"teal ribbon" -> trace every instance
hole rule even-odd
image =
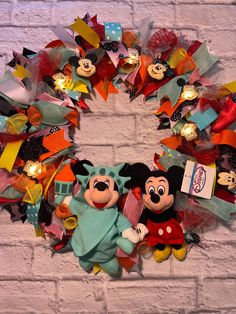
[[[188,82],[193,72],[189,72],[189,73],[175,77],[170,81],[164,85],[158,90],[157,99],[157,100],[161,100],[164,96],[167,96],[170,100],[173,109],[179,98],[180,94],[182,90],[182,87],[178,85],[177,84],[178,79],[184,79],[186,83]],[[197,69],[199,73],[200,77],[201,76],[205,73],[217,62],[219,58],[218,57],[214,55],[209,53],[206,43],[203,43],[199,48],[192,56],[193,59],[197,65]]]
[[[157,96],[157,100],[160,101],[163,97],[167,96],[170,100],[172,108],[174,107],[178,100],[182,90],[182,86],[180,86],[176,83],[179,79],[183,79],[185,82],[186,84],[189,80],[190,74],[184,74],[186,75],[182,75],[175,77],[164,85],[158,90]]]
[[[5,189],[5,190],[0,193],[0,197],[10,199],[15,199],[22,198],[23,196],[23,194],[17,191],[13,186],[10,186]]]
[[[178,193],[178,197],[176,197],[175,204],[176,204],[176,208],[179,208],[187,210],[189,209],[197,211],[202,209],[207,212],[211,211],[210,212],[219,218],[228,223],[230,223],[231,219],[230,215],[234,213],[236,213],[236,208],[235,204],[230,203],[218,198],[214,196],[209,200],[193,196],[191,196],[192,199],[198,203],[193,203],[189,202],[188,195],[182,193]]]
[[[70,57],[75,56],[75,51],[65,48],[59,48],[57,49],[59,54],[61,54],[61,59],[59,67],[61,71],[67,63],[68,65],[68,59],[69,61]],[[54,47],[55,51],[57,50]]]
[[[116,41],[120,42],[122,38],[122,27],[120,23],[118,22],[104,22],[105,38],[105,40],[112,41]]]
[[[206,43],[203,43],[199,48],[192,56],[197,65],[197,68],[199,72],[200,77],[201,76],[205,73],[217,62],[219,58],[218,57],[214,55],[209,53]]]
[[[68,120],[65,119],[65,116],[70,113],[72,109],[55,104],[50,102],[42,101],[38,101],[34,103],[33,102],[32,106],[38,109],[42,115],[42,123],[53,126],[64,125],[68,123]]]
[[[165,169],[169,169],[172,166],[177,166],[184,167],[184,166],[183,162],[179,159],[177,159],[167,155],[163,155],[165,156],[160,156],[159,161],[159,162]]]
[[[27,220],[30,224],[34,225],[35,228],[37,228],[39,227],[38,216],[41,204],[41,199],[35,204],[28,204],[27,209]]]
[[[66,157],[70,158],[75,155],[72,153],[75,151],[77,147],[76,145],[73,145],[57,153],[51,157],[48,158],[42,162],[43,165],[49,163],[53,163],[58,159],[63,156],[68,156]]]
[[[184,154],[181,153],[176,150],[170,148],[164,145],[162,145],[162,147],[165,153],[163,156],[160,156],[159,161],[163,166],[165,169],[169,169],[172,166],[179,166],[183,168],[184,168],[187,160],[195,160],[193,157],[188,155]]]

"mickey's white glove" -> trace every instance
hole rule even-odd
[[[144,239],[145,235],[149,233],[149,231],[145,225],[141,223],[138,223],[135,228],[136,230],[136,232],[139,238],[139,241],[142,241]]]
[[[138,235],[136,231],[136,230],[131,227],[132,228],[129,228],[125,230],[122,232],[122,236],[123,238],[127,238],[129,240],[133,243],[138,243],[140,240]]]

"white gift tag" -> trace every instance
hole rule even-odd
[[[204,198],[209,199],[211,198],[216,172],[215,168],[214,168],[207,166],[191,161],[188,160],[186,164],[183,181],[182,180],[181,192],[187,193],[193,195]]]

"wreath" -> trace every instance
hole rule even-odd
[[[58,39],[51,42],[43,49],[37,52],[24,47],[22,53],[13,51],[13,58],[8,64],[9,68],[0,82],[0,134],[1,146],[0,169],[1,176],[0,191],[1,208],[9,213],[12,221],[26,221],[34,226],[36,235],[50,240],[49,246],[53,253],[73,252],[79,259],[80,266],[87,272],[98,272],[103,270],[113,277],[119,277],[123,267],[129,272],[136,271],[141,273],[141,258],[151,254],[158,264],[168,259],[171,254],[180,261],[184,261],[191,246],[201,244],[200,234],[210,228],[216,227],[217,223],[230,223],[231,214],[235,212],[236,169],[236,135],[232,128],[236,118],[236,81],[220,86],[214,84],[204,76],[218,62],[218,57],[208,51],[206,44],[197,40],[191,41],[171,30],[161,29],[152,34],[149,21],[142,20],[142,30],[138,33],[123,29],[119,22],[98,23],[97,16],[86,15],[83,19],[78,17],[67,29],[57,26],[51,28]],[[142,163],[129,164],[125,163],[113,167],[95,166],[88,160],[79,160],[77,146],[73,139],[74,129],[79,127],[80,112],[91,112],[86,100],[94,93],[94,89],[106,102],[110,94],[121,92],[129,93],[130,101],[141,95],[147,104],[154,101],[158,105],[155,114],[159,121],[158,129],[172,129],[172,135],[161,140],[163,152],[153,157],[154,171]]]

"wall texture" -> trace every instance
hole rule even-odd
[[[7,214],[0,212],[0,313],[113,313],[200,314],[236,314],[236,224],[231,225],[231,229],[222,226],[213,232],[205,233],[202,240],[204,249],[194,246],[185,262],[181,263],[171,258],[160,265],[150,259],[144,261],[144,279],[133,273],[129,275],[125,274],[122,280],[110,280],[107,275],[89,276],[81,271],[73,254],[68,254],[51,257],[51,252],[47,248],[47,242],[34,236],[33,226],[27,224],[11,223]],[[227,0],[154,0],[94,1],[34,1],[0,0],[0,76],[4,72],[6,63],[11,57],[12,49],[21,52],[23,45],[32,50],[42,48],[44,44],[55,38],[47,26],[59,23],[65,25],[71,22],[78,15],[83,16],[88,10],[91,14],[97,13],[100,21],[120,21],[125,27],[135,29],[144,16],[154,20],[154,28],[167,27],[180,31],[189,38],[207,40],[211,51],[222,57],[216,69],[210,73],[213,80],[219,82],[228,82],[236,78],[236,2]],[[93,113],[81,116],[81,129],[76,136],[81,150],[80,157],[86,157],[96,164],[102,163],[111,164],[126,161],[144,161],[152,165],[153,154],[160,151],[159,140],[167,135],[167,131],[157,131],[157,122],[151,112],[155,109],[155,105],[143,104],[141,97],[130,104],[127,95],[122,94],[110,98],[108,103],[102,102],[99,97],[90,102]]]

